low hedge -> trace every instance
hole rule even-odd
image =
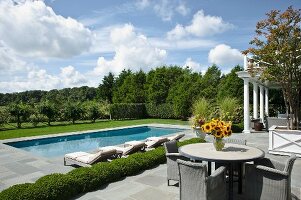
[[[73,198],[80,194],[92,191],[100,188],[106,184],[120,180],[124,177],[137,174],[144,170],[150,169],[158,165],[166,162],[165,152],[163,147],[159,147],[153,150],[145,152],[132,154],[126,158],[115,159],[111,162],[101,162],[96,164],[91,167],[83,167],[75,169],[66,174],[51,174],[40,178],[34,183],[28,183],[15,185],[5,190],[0,193],[0,199],[4,200],[63,200]],[[177,143],[180,146],[192,143],[205,142],[197,137],[192,139]]]
[[[147,115],[150,117],[154,118],[169,119],[173,119],[178,118],[175,114],[173,105],[168,103],[160,104],[158,105],[150,103],[149,104],[145,104],[146,110]]]

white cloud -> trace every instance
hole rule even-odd
[[[169,21],[171,20],[174,13],[172,3],[168,0],[161,0],[161,2],[156,4],[155,3],[154,10],[157,14],[158,15],[160,16],[163,21]]]
[[[183,16],[186,16],[190,11],[191,10],[187,7],[186,7],[185,3],[181,1],[178,6],[177,5],[176,11]]]
[[[53,57],[70,57],[89,50],[93,39],[93,33],[76,20],[69,17],[67,18],[55,14],[55,12],[42,1],[27,1],[15,3],[10,0],[4,0],[0,2],[0,37],[2,41],[20,55],[27,56],[44,58]]]
[[[193,17],[192,21],[191,21],[190,25],[186,26],[181,25],[177,23],[176,27],[167,33],[167,38],[170,39],[177,39],[185,37],[190,35],[200,37],[208,36],[224,32],[235,27],[231,24],[226,22],[225,23],[221,17],[215,16],[205,15],[203,10],[199,10]]]
[[[115,53],[114,57],[110,60],[103,57],[98,57],[97,65],[93,72],[93,75],[103,76],[110,72],[117,74],[123,70],[121,69],[126,69],[139,70],[140,68],[147,71],[152,67],[162,64],[167,55],[166,50],[157,48],[151,45],[147,37],[141,34],[137,34],[134,29],[133,25],[130,24],[126,24],[122,27],[116,28],[112,30],[110,35],[110,39],[115,49]]]
[[[137,0],[135,4],[138,9],[142,10],[149,6],[150,4],[149,0]]]
[[[237,49],[234,49],[229,46],[224,44],[219,44],[221,45],[218,45],[209,51],[208,58],[209,63],[215,64],[222,68],[223,69],[230,69],[239,64],[242,64],[243,62],[243,56],[241,52]]]
[[[88,85],[95,85],[93,81],[89,82],[86,74],[82,74],[78,71],[72,66],[62,67],[59,74],[53,74],[55,75],[50,74],[44,69],[39,68],[35,66],[30,68],[27,73],[18,76],[16,75],[11,79],[4,81],[1,77],[0,86],[0,92],[18,92],[28,90],[50,90],[55,88],[59,88],[74,87],[81,86],[85,84]]]
[[[201,70],[201,66],[200,63],[193,61],[192,58],[188,57],[190,58],[187,58],[184,65],[182,66],[184,67],[188,67],[194,71],[199,71]]]

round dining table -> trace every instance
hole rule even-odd
[[[265,154],[263,151],[257,148],[244,145],[235,144],[231,143],[226,143],[222,151],[216,151],[215,147],[214,147],[213,143],[197,143],[195,144],[191,144],[183,146],[179,148],[179,153],[184,156],[192,160],[203,161],[208,161],[208,174],[211,175],[211,162],[226,164],[228,168],[229,174],[229,199],[233,199],[233,166],[236,162],[241,167],[244,162],[253,161],[263,158]],[[242,183],[241,178],[242,180],[241,171],[239,175],[240,182],[239,185],[239,193],[241,193]]]

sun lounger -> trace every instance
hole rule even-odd
[[[112,148],[108,149],[110,148],[104,150],[100,150],[95,153],[79,152],[70,153],[65,155],[64,158],[64,165],[67,165],[67,163],[72,164],[74,164],[80,166],[90,166],[95,163],[101,161],[105,160],[113,156],[117,153],[115,149]]]
[[[167,138],[169,142],[170,141],[179,141],[183,136],[184,138],[185,134],[177,134],[172,136],[171,136]]]
[[[150,137],[148,138],[147,138],[145,143],[147,146],[147,148],[154,148],[159,146],[163,144],[165,142],[169,140],[165,137]]]
[[[124,145],[124,147],[112,146],[101,147],[100,150],[112,149],[112,148],[116,150],[118,157],[125,156],[136,152],[145,150],[146,144],[144,142],[138,141],[129,141],[131,142],[126,142]]]

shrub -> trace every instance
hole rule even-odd
[[[222,120],[229,121],[233,121],[235,116],[235,114],[238,108],[239,102],[237,98],[227,97],[221,101],[219,102],[220,114]]]
[[[149,169],[166,162],[165,152],[163,147],[158,147],[156,149],[142,153],[136,153],[131,155],[126,158],[117,159],[110,162],[104,162],[98,163],[89,168],[90,167],[84,167],[75,169],[66,174],[53,174],[42,177],[32,184],[30,183],[16,185],[4,190],[0,194],[0,200],[54,200],[56,199],[60,200],[72,198],[79,194],[95,190],[106,184],[119,180],[123,177],[137,174],[144,170]],[[179,142],[178,145],[181,146],[192,143],[204,142],[198,138],[194,138],[183,142]]]
[[[111,104],[109,110],[110,108],[110,114],[112,119],[136,119],[143,118],[146,116],[145,105],[143,104],[133,104],[120,103],[116,104]]]
[[[244,126],[243,123],[240,123],[236,124],[232,124],[232,132],[235,133],[240,133],[244,130]]]
[[[146,112],[149,117],[155,118],[168,119],[173,118],[177,118],[174,111],[173,106],[172,104],[166,103],[157,105],[155,104],[150,103],[145,105],[146,107]]]
[[[209,101],[203,97],[199,99],[194,102],[193,105],[192,112],[194,116],[198,115],[204,119],[206,120],[210,119],[212,113],[211,106]]]

